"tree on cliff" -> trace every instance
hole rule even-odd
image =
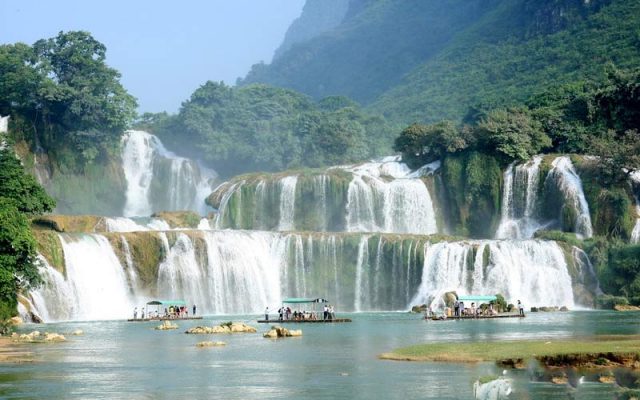
[[[36,133],[40,141],[50,149],[72,145],[85,162],[93,160],[101,150],[116,147],[122,132],[134,117],[136,104],[135,98],[128,94],[119,81],[120,73],[106,64],[106,47],[87,32],[79,31],[59,32],[55,38],[38,40],[32,47],[22,43],[0,46],[0,115],[11,114],[14,127],[24,132]]]
[[[16,314],[17,294],[22,288],[27,289],[40,283],[36,246],[36,242],[30,229],[28,217],[52,210],[55,206],[55,201],[47,195],[43,188],[38,184],[34,178],[26,173],[10,146],[0,150],[0,321]]]

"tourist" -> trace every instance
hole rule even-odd
[[[335,318],[334,308],[331,304],[329,307],[329,316],[330,320],[334,320]]]
[[[522,316],[524,316],[524,306],[519,299],[517,302],[517,306],[519,311],[519,315]]]
[[[464,303],[465,302],[461,301],[459,303],[459,312],[460,316],[464,316],[465,312],[465,308]]]
[[[269,308],[268,305],[265,309],[265,321],[269,321]]]
[[[329,309],[327,305],[325,304],[323,308],[323,320],[327,320],[328,319]]]
[[[137,307],[135,307],[134,310],[133,315],[133,319],[137,319]]]
[[[291,317],[291,313],[292,311],[290,307],[287,307],[286,312],[286,318],[288,321]]]
[[[471,304],[470,312],[471,310],[471,314],[474,318],[476,315],[476,309],[475,304],[473,301]]]
[[[196,305],[194,304],[192,309],[193,313],[192,311],[192,316],[195,317],[196,313]]]
[[[283,309],[282,307],[278,309],[279,319],[279,321],[283,321]]]
[[[143,306],[141,309],[141,319],[143,319],[144,321],[145,317],[145,310]]]
[[[460,304],[458,300],[456,298],[456,301],[454,303],[454,315],[455,317],[459,317],[459,310]]]

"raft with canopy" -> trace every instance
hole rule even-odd
[[[328,304],[329,300],[322,298],[284,298],[282,302],[281,308],[292,308],[292,313],[288,318],[285,312],[281,320],[278,313],[275,319],[263,320],[258,320],[257,323],[270,323],[274,322],[283,323],[329,323],[352,322],[351,319],[345,318],[337,318],[333,317],[325,319],[324,316],[324,304]]]

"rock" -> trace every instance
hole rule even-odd
[[[232,323],[230,327],[231,332],[237,333],[235,332],[250,333],[256,333],[257,331],[254,327],[247,325],[243,323]]]
[[[256,333],[257,331],[255,328],[250,326],[243,323],[228,323],[212,327],[200,326],[188,329],[185,333],[192,334],[207,334],[230,333]]]
[[[551,382],[559,385],[568,384],[568,380],[567,376],[562,375],[560,376],[552,376],[551,378]]]
[[[24,322],[22,318],[18,316],[14,316],[16,317],[9,318],[7,321],[7,324],[11,326],[18,326],[23,324]]]
[[[455,302],[456,301],[458,297],[456,293],[457,292],[447,292],[443,295],[443,299],[447,307],[453,307]]]
[[[422,314],[423,313],[427,310],[427,305],[425,304],[421,304],[423,305],[417,305],[412,307],[411,312],[414,313],[418,313]]]
[[[537,307],[531,307],[530,311],[533,312],[537,312],[539,311]]]
[[[270,329],[268,332],[264,333],[263,337],[266,338],[278,338],[278,334],[276,330],[274,329]]]
[[[196,347],[215,347],[226,346],[226,343],[221,341],[204,341],[196,344]]]
[[[616,383],[616,381],[615,376],[611,375],[603,375],[598,378],[599,383],[600,382],[603,383],[612,384]]]
[[[613,306],[613,309],[617,311],[640,311],[640,307],[631,305],[627,305],[617,304]]]
[[[72,335],[77,336],[85,335],[84,334],[84,332],[82,330],[78,329],[74,331],[73,330]]]
[[[155,327],[156,330],[169,330],[178,329],[178,325],[174,324],[167,320],[166,320],[160,325]]]
[[[29,315],[31,319],[31,322],[36,323],[42,323],[44,322],[41,317],[36,314],[32,312],[30,312]]]
[[[63,335],[55,333],[46,333],[44,339],[45,342],[59,342],[66,341],[66,339]]]
[[[289,330],[285,328],[278,326],[272,326],[272,328],[267,332],[263,334],[263,338],[274,338],[287,337],[302,336],[302,330]]]
[[[570,310],[565,306],[561,306],[563,307],[560,307],[559,311],[564,312],[566,312]]]

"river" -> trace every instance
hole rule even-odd
[[[210,316],[201,321],[178,321],[179,329],[172,331],[155,331],[156,322],[132,323],[121,321],[70,322],[23,326],[20,330],[26,332],[33,330],[68,333],[66,343],[24,345],[34,352],[34,363],[0,365],[0,397],[9,399],[38,398],[74,399],[97,398],[122,399],[167,399],[186,398],[265,399],[288,398],[321,399],[472,399],[474,381],[482,376],[503,373],[492,363],[465,364],[400,362],[380,360],[376,355],[404,346],[421,343],[449,341],[497,341],[520,339],[543,339],[554,340],[606,334],[640,334],[640,313],[620,313],[601,311],[574,311],[565,313],[531,313],[524,319],[453,321],[436,322],[421,320],[420,315],[404,313],[367,313],[339,314],[353,319],[353,323],[335,324],[302,324],[295,327],[303,330],[303,337],[274,340],[261,338],[268,326],[254,323],[257,316]],[[587,382],[574,387],[536,381],[534,371],[508,370],[505,377],[512,380],[512,392],[508,399],[566,399],[568,395],[583,399],[612,398],[613,385]],[[246,322],[258,328],[258,334],[209,335],[185,335],[184,330],[197,325],[213,325],[230,320]],[[203,340],[221,340],[228,343],[225,347],[199,348],[194,345]],[[77,328],[85,331],[83,336],[68,335]]]

